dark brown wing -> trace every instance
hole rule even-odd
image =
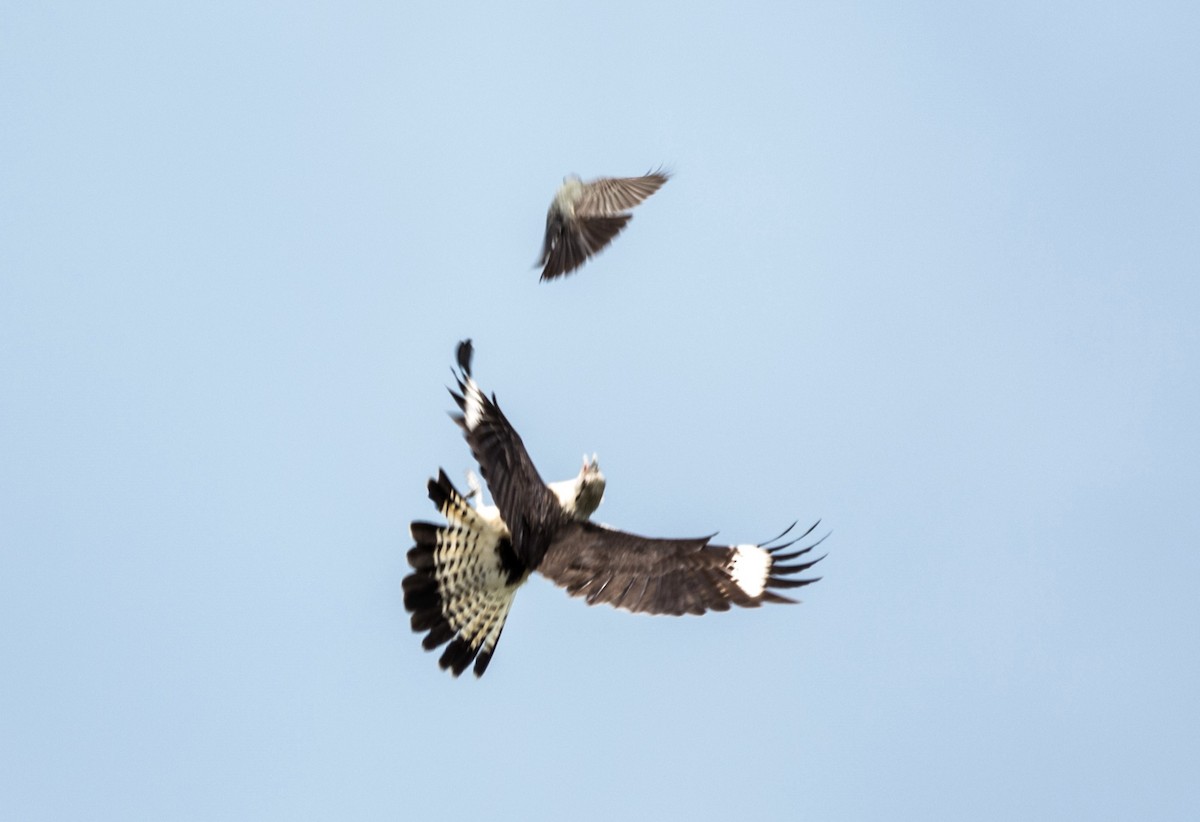
[[[537,570],[574,596],[586,597],[588,604],[606,603],[634,612],[677,615],[729,610],[731,605],[755,607],[764,602],[794,602],[774,591],[813,583],[818,578],[800,579],[791,577],[813,566],[819,559],[801,563],[781,564],[807,554],[819,541],[796,551],[781,553],[783,549],[811,534],[816,524],[795,540],[775,546],[765,545],[719,546],[709,544],[709,538],[681,539],[658,539],[639,536],[589,522],[572,521],[560,529]]]
[[[626,214],[569,219],[557,212],[553,212],[548,216],[547,231],[541,261],[543,265],[541,280],[546,281],[572,272],[612,241],[623,229],[631,217]]]
[[[471,347],[468,339],[460,343],[457,354],[460,370],[457,376],[458,392],[450,391],[462,413],[452,416],[461,428],[504,522],[509,527],[515,553],[528,567],[536,567],[546,549],[553,534],[566,517],[557,498],[546,486],[532,462],[520,438],[496,403],[495,398],[486,396],[472,378],[470,369]]]

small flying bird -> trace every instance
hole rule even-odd
[[[541,478],[518,435],[492,397],[486,396],[471,376],[471,343],[465,340],[458,348],[457,392],[450,390],[461,412],[453,416],[463,432],[495,503],[487,506],[477,480],[470,474],[471,493],[465,498],[442,471],[428,483],[428,494],[447,524],[413,521],[410,529],[415,545],[407,554],[412,571],[403,581],[404,604],[426,651],[448,643],[438,663],[458,677],[473,662],[476,677],[483,675],[494,653],[517,590],[535,570],[589,604],[605,603],[637,613],[682,615],[729,610],[731,606],[756,607],[765,602],[794,602],[775,591],[808,585],[819,578],[795,578],[822,558],[792,563],[825,539],[787,553],[783,550],[811,534],[816,524],[792,541],[778,543],[795,525],[763,544],[711,545],[708,537],[684,539],[649,538],[613,529],[589,520],[603,498],[606,481],[595,456],[585,457],[577,477],[548,485]]]
[[[576,175],[567,176],[548,209],[543,249],[538,265],[543,265],[541,280],[546,281],[572,272],[610,243],[624,228],[631,218],[629,211],[657,191],[670,178],[667,172],[658,170],[640,177],[620,178],[601,178],[585,183]]]

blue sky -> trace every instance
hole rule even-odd
[[[1193,819],[1200,815],[1200,633],[1200,331],[1200,12],[1190,3],[514,4],[509,6],[353,3],[60,4],[8,3],[0,27],[0,150],[0,629],[0,804],[19,819],[797,819]],[[447,415],[454,343],[473,337],[478,380],[499,398],[547,479],[573,475],[582,452],[598,451],[609,485],[598,519],[643,534],[763,540],[797,518],[832,530],[821,581],[796,605],[681,620],[583,606],[539,578],[523,589],[486,678],[451,680],[409,630],[399,591],[410,520],[435,518],[423,486],[440,466],[461,480],[470,455]],[[676,173],[611,247],[573,278],[541,286],[534,269],[547,205],[565,173],[635,175],[663,163]]]

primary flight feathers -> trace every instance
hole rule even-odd
[[[634,612],[680,615],[728,610],[732,605],[755,607],[765,602],[794,602],[776,591],[804,586],[818,579],[794,576],[812,567],[820,558],[796,562],[822,540],[786,553],[785,549],[811,534],[816,524],[794,540],[774,545],[792,529],[763,544],[712,545],[709,538],[657,539],[624,532],[589,521],[604,495],[605,479],[595,458],[584,458],[580,473],[572,479],[546,484],[538,473],[519,437],[495,401],[481,390],[471,375],[472,346],[468,340],[458,346],[457,391],[451,391],[460,411],[454,418],[462,429],[495,504],[484,505],[481,493],[474,493],[474,505],[455,488],[443,471],[428,483],[429,497],[447,523],[412,522],[411,532],[415,545],[407,555],[413,570],[403,581],[404,601],[414,631],[426,634],[421,644],[429,651],[449,642],[438,663],[457,676],[474,662],[474,674],[481,676],[491,660],[517,589],[536,571],[590,604],[606,603]]]
[[[620,178],[601,178],[585,183],[575,174],[567,177],[549,207],[542,253],[538,264],[543,266],[541,280],[545,281],[570,273],[610,243],[624,228],[631,218],[629,211],[657,191],[670,178],[667,172],[659,170],[640,177]]]

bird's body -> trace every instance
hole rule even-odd
[[[575,218],[575,205],[582,200],[585,186],[579,175],[572,174],[565,177],[562,185],[557,192],[551,207],[551,211],[556,210],[569,218]]]
[[[810,552],[812,545],[785,554],[781,551],[798,540],[776,545],[765,544],[711,545],[708,538],[664,539],[641,537],[589,521],[602,498],[606,481],[595,458],[585,459],[578,477],[547,485],[540,478],[520,439],[495,402],[481,391],[471,376],[469,342],[459,346],[458,393],[452,392],[461,412],[457,417],[496,504],[484,506],[480,489],[472,482],[475,507],[456,490],[443,471],[428,483],[429,496],[447,522],[445,526],[415,521],[410,528],[415,544],[407,556],[414,571],[404,579],[404,600],[414,631],[427,632],[422,645],[428,650],[450,642],[438,662],[457,676],[474,662],[474,673],[481,676],[491,659],[516,591],[535,570],[590,604],[605,603],[634,612],[676,615],[728,609],[733,605],[755,607],[765,602],[793,602],[774,591],[806,585],[817,580],[792,577],[819,561],[782,564]]]
[[[541,277],[543,281],[569,274],[610,243],[624,228],[631,218],[629,211],[659,189],[669,178],[669,174],[660,170],[639,177],[623,178],[599,178],[586,183],[576,175],[565,177],[548,210],[542,253],[538,264],[544,268]]]

